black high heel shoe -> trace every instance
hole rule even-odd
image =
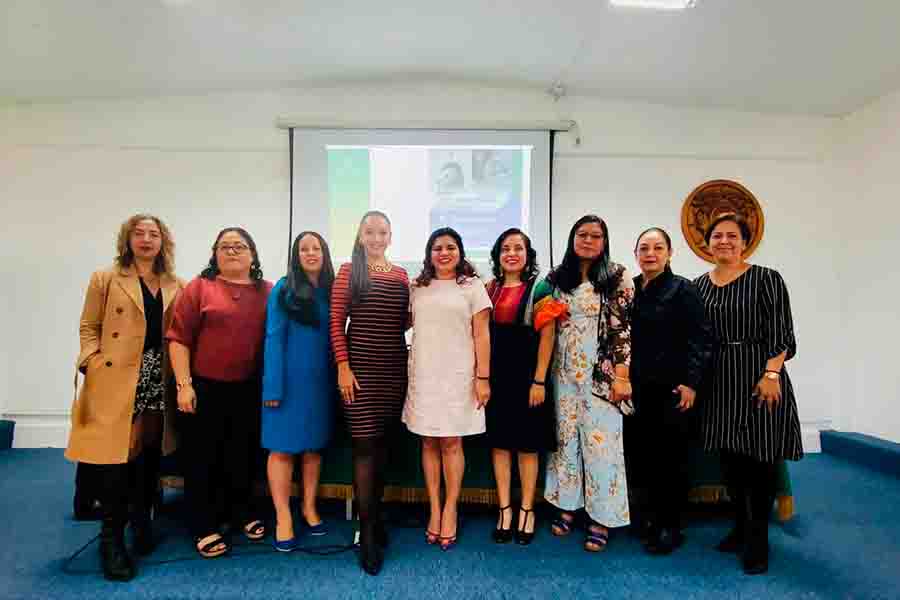
[[[366,531],[364,527],[360,532],[359,559],[361,568],[368,574],[373,576],[378,575],[382,567],[384,557],[382,547],[378,544],[373,530]]]
[[[527,532],[517,527],[516,532],[516,543],[520,545],[529,545],[532,541],[535,534],[536,525],[533,521],[533,527],[531,532]],[[527,526],[529,515],[534,515],[534,510],[522,507],[520,511],[526,514],[522,524],[523,528]]]
[[[500,524],[496,527],[492,534],[493,542],[500,544],[507,543],[511,541],[513,537],[512,528],[512,516],[510,520],[510,527],[503,529],[501,526],[503,521],[503,517],[506,510],[511,510],[511,505],[507,505],[507,506],[499,508],[499,520]]]

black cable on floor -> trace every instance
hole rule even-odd
[[[74,553],[66,559],[62,567],[62,572],[69,575],[84,574],[85,572],[72,571],[70,567],[72,563],[80,554],[92,544],[100,538],[100,534],[98,533]]]
[[[282,555],[291,553],[278,552],[270,545],[257,542],[244,542],[231,545],[231,550],[225,555],[217,558],[237,557],[264,554],[275,554]],[[355,544],[327,544],[320,546],[309,546],[299,547],[291,552],[315,556],[331,556],[354,550],[359,546]],[[99,532],[66,559],[61,569],[66,575],[97,575],[102,574],[101,570],[78,570],[71,568],[74,561],[86,550],[100,538]],[[423,529],[427,521],[422,514],[410,517],[386,519],[391,529]],[[213,560],[202,557],[198,553],[189,556],[185,556],[162,560],[138,560],[140,566],[153,566],[185,562]],[[462,529],[463,521],[461,514],[458,529]]]
[[[275,551],[271,545],[259,543],[245,544],[233,544],[228,554],[215,558],[228,558],[264,554],[291,554]],[[317,556],[330,556],[340,554],[355,549],[356,545],[325,544],[327,545],[298,547],[292,552]],[[72,563],[88,548],[100,538],[98,533],[64,561],[61,571],[68,575],[95,575],[102,574],[102,571],[94,570],[75,570],[71,568]],[[153,561],[140,560],[139,564],[143,567],[185,562],[213,560],[196,555]],[[236,552],[236,548],[244,548]]]

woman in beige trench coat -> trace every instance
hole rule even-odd
[[[141,214],[130,217],[121,227],[117,242],[117,256],[113,267],[92,273],[80,321],[80,352],[76,365],[77,372],[84,374],[84,382],[72,408],[70,437],[66,455],[71,460],[97,465],[103,515],[100,552],[105,578],[113,580],[129,580],[135,575],[134,565],[124,545],[124,525],[130,520],[134,534],[134,550],[139,554],[149,554],[154,546],[150,528],[150,506],[158,488],[160,451],[167,454],[174,450],[174,395],[167,390],[171,379],[168,357],[161,338],[171,322],[173,304],[184,284],[173,273],[174,243],[167,227],[156,217]],[[130,502],[133,514],[127,514]]]

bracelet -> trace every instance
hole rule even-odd
[[[193,378],[189,377],[187,379],[181,382],[176,382],[176,387],[177,391],[181,391],[183,388],[192,384],[192,379]]]
[[[489,380],[490,378],[490,376],[486,376],[484,377],[480,376],[476,376],[476,379],[481,380]]]
[[[777,370],[771,370],[767,369],[763,372],[769,373],[773,373],[780,376],[781,372],[780,370],[776,371]]]
[[[539,381],[535,379],[533,381],[533,385],[536,385],[541,386],[545,385],[545,381]]]

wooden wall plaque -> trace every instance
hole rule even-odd
[[[722,179],[705,182],[693,190],[684,201],[681,214],[681,227],[685,240],[697,256],[712,263],[713,258],[704,240],[704,235],[708,224],[723,213],[732,212],[741,215],[747,222],[751,231],[751,238],[744,253],[745,259],[752,254],[762,239],[764,231],[764,216],[758,201],[749,190],[737,182]]]

